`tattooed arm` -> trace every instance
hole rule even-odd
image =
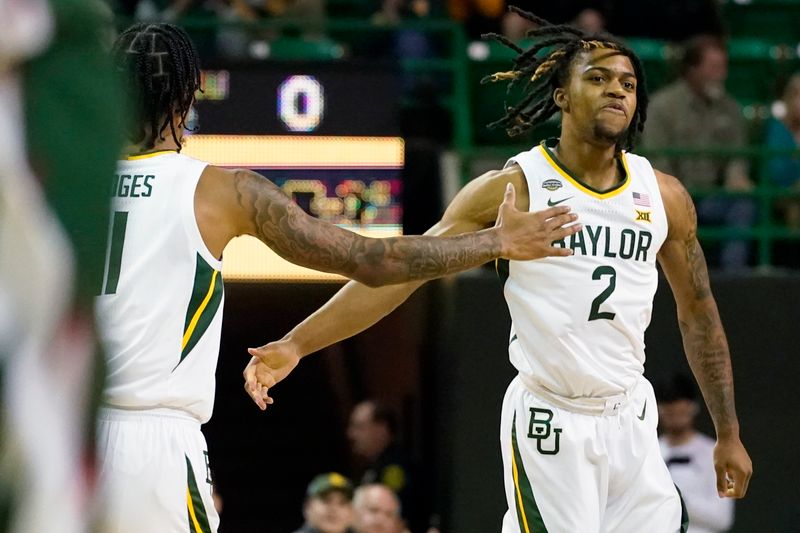
[[[462,235],[440,238],[422,236],[379,239],[364,237],[309,216],[268,180],[254,172],[246,170],[230,171],[209,166],[201,178],[195,197],[195,210],[201,232],[211,251],[219,256],[229,240],[238,235],[247,234],[258,238],[287,260],[306,267],[341,274],[369,286],[392,284],[434,278],[475,267],[499,257],[530,259],[552,255],[566,255],[560,248],[551,247],[551,233],[574,219],[565,210],[552,212],[546,219],[518,211],[513,207],[514,193],[509,191],[501,208],[498,226]]]
[[[751,462],[739,438],[739,425],[735,410],[733,381],[729,349],[716,304],[711,291],[705,258],[696,236],[697,220],[694,205],[687,191],[676,178],[656,171],[669,223],[668,236],[657,257],[670,285],[677,305],[679,323],[686,355],[700,388],[714,423],[717,436],[717,445],[715,449],[715,465],[717,473],[717,486],[720,496],[741,497],[745,494],[752,470]]]
[[[253,357],[244,372],[246,391],[261,409],[265,409],[272,401],[269,390],[288,375],[304,357],[334,343],[362,332],[390,313],[409,297],[423,283],[416,281],[409,283],[371,289],[355,282],[348,283],[319,309],[296,326],[280,340],[248,350]],[[498,217],[498,206],[508,185],[512,184],[518,192],[516,207],[528,212],[529,201],[526,180],[518,166],[506,170],[489,172],[471,181],[456,196],[446,210],[441,220],[425,233],[437,237],[467,234],[491,226]],[[540,237],[548,245],[558,235],[568,236],[580,230],[580,223]],[[534,215],[544,220],[552,217],[554,212],[549,209]]]

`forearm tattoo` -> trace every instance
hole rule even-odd
[[[691,285],[696,299],[700,300],[710,296],[711,294],[706,261],[696,235],[697,221],[695,206],[688,192],[684,188],[683,195],[686,210],[690,221],[690,228],[684,240],[684,244],[687,262],[689,269]]]
[[[246,210],[251,226],[250,233],[269,245],[278,255],[303,266],[341,274],[369,284],[382,284],[434,278],[475,267],[498,257],[500,250],[499,240],[493,232],[479,232],[444,238],[437,238],[421,236],[379,239],[366,238],[308,216],[273,184],[257,173],[242,170],[235,173],[234,182],[239,206]]]
[[[696,214],[694,205],[688,192],[683,191],[686,210],[690,218],[690,228],[684,239],[684,247],[689,273],[693,299],[691,315],[679,321],[688,360],[700,385],[707,405],[718,431],[724,431],[736,423],[732,374],[729,349],[716,304],[712,297],[705,257],[696,236]]]

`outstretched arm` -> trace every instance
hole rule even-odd
[[[676,178],[656,171],[669,223],[669,232],[658,258],[675,297],[679,323],[687,359],[698,382],[715,426],[717,441],[714,456],[717,479],[717,488],[720,495],[739,498],[745,495],[752,471],[752,464],[739,438],[739,425],[735,409],[733,379],[728,345],[714,298],[712,294],[704,255],[696,237],[697,223],[694,205],[688,193]]]
[[[351,282],[336,294],[331,300],[288,333],[283,339],[249,351],[254,357],[245,370],[245,389],[262,409],[271,401],[267,390],[285,377],[296,366],[300,358],[367,329],[392,311],[410,296],[423,282],[416,282],[371,290],[362,284]],[[518,168],[506,171],[491,172],[472,181],[458,194],[446,211],[441,221],[428,231],[427,235],[444,236],[476,231],[493,224],[498,213],[498,205],[509,182],[520,192],[516,208],[528,210],[528,196],[524,179]],[[558,235],[570,235],[580,230],[580,224],[565,228],[553,226],[555,212],[548,210],[537,214],[542,233],[532,241],[542,247],[540,257],[555,255],[551,245]],[[570,251],[566,250],[560,255],[569,255]],[[576,220],[571,215],[569,221]]]
[[[202,234],[215,240],[212,252],[220,251],[233,236],[247,234],[257,237],[285,259],[302,266],[340,274],[370,286],[375,286],[436,278],[475,267],[499,257],[515,259],[531,259],[543,254],[556,255],[560,249],[531,243],[542,229],[533,215],[517,211],[513,206],[514,190],[508,190],[496,226],[466,234],[441,238],[428,236],[398,237],[382,239],[364,237],[309,216],[272,183],[255,172],[244,170],[232,172],[210,166],[204,173],[196,197],[196,210]],[[571,220],[565,210],[553,211],[553,220],[547,222],[547,229],[557,228]],[[211,221],[204,219],[206,213],[211,213]],[[214,223],[214,214],[220,223]]]

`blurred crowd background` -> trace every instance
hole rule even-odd
[[[800,166],[792,153],[800,136],[800,87],[798,49],[800,7],[793,0],[685,0],[670,2],[627,0],[520,2],[519,6],[555,23],[570,23],[592,31],[607,31],[622,37],[642,58],[652,99],[650,117],[637,151],[650,156],[658,168],[682,179],[698,201],[702,236],[711,266],[732,270],[753,267],[792,267],[800,218],[799,188]],[[179,23],[190,31],[207,66],[228,62],[301,61],[358,63],[368,70],[371,64],[391,62],[401,70],[402,102],[398,102],[403,134],[412,150],[430,148],[435,155],[454,147],[459,155],[458,180],[462,183],[521,148],[557,132],[556,121],[522,138],[508,138],[504,131],[485,128],[502,113],[505,87],[478,84],[482,76],[506,68],[513,52],[481,35],[495,32],[523,45],[533,23],[507,9],[505,0],[107,0],[117,22],[159,20]],[[406,198],[411,233],[425,230],[436,219],[438,206]],[[425,177],[423,190],[442,178],[434,175]]]

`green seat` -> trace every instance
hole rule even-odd
[[[748,37],[762,38],[767,37],[772,41],[778,43],[794,43],[800,40],[800,26],[797,22],[800,18],[800,2],[784,0],[756,0],[751,3],[741,4],[729,1],[722,6],[723,18],[728,28],[730,34],[733,38]]]
[[[782,63],[780,47],[763,39],[749,38],[731,39],[728,43],[729,66],[727,87],[731,94],[741,102],[764,102],[768,101],[776,96],[776,82]]]
[[[779,51],[778,46],[762,39],[754,38],[733,38],[728,43],[728,53],[729,57],[732,61],[739,60],[758,60],[771,61],[777,58]]]
[[[661,88],[674,78],[671,61],[675,55],[674,50],[674,46],[660,40],[655,39],[637,38],[629,38],[624,41],[637,55],[640,59],[645,72],[648,91],[653,92]]]
[[[668,57],[668,45],[663,41],[655,39],[635,38],[626,38],[625,42],[639,57],[643,62],[652,61],[665,61]]]
[[[293,37],[282,37],[274,41],[269,44],[270,50],[269,57],[274,59],[285,60],[332,60],[341,59],[344,54],[344,50],[342,46],[334,41],[327,39],[309,40]]]
[[[489,46],[489,53],[487,61],[506,62],[510,62],[518,56],[518,53],[505,45],[492,39],[488,39],[484,41]],[[532,43],[530,39],[524,39],[515,43],[515,44],[524,50],[528,49]]]

